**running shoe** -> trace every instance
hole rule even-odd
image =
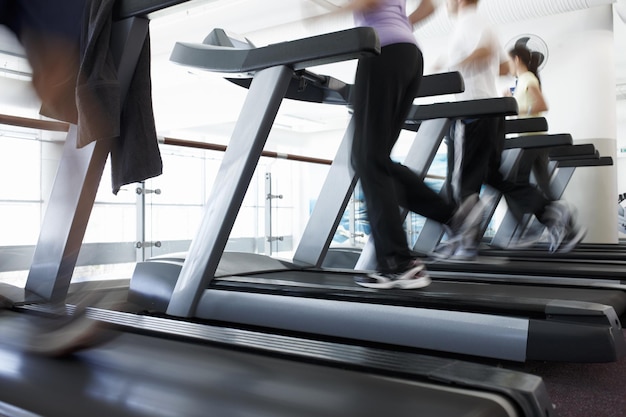
[[[419,259],[414,259],[404,267],[396,271],[390,272],[385,272],[377,271],[361,276],[355,277],[355,283],[364,287],[376,289],[390,289],[394,288],[403,289],[414,289],[426,287],[432,282],[427,272],[423,263]]]

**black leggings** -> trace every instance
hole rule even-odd
[[[531,213],[541,220],[546,206],[550,203],[538,189],[529,183],[527,178],[523,181],[513,181],[505,179],[500,171],[501,159],[505,140],[504,125],[505,121],[503,117],[477,119],[465,124],[465,134],[463,140],[462,159],[460,177],[460,196],[461,200],[468,196],[480,191],[482,184],[486,184],[494,188],[503,194],[511,211],[519,218],[526,213]],[[448,178],[451,178],[449,164]],[[452,152],[459,152],[455,148]],[[454,137],[453,131],[450,137]]]
[[[399,206],[445,224],[451,217],[455,209],[424,183],[417,174],[405,166],[391,160],[390,154],[396,142],[419,87],[423,73],[423,59],[421,51],[414,45],[406,43],[383,46],[380,55],[359,60],[354,87],[353,103],[354,109],[354,138],[352,148],[352,164],[363,188],[372,235],[374,241],[379,269],[383,271],[391,271],[400,267],[412,258],[399,210]]]

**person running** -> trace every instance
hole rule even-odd
[[[586,231],[576,225],[571,208],[563,201],[550,201],[538,189],[527,182],[518,183],[505,179],[500,171],[501,160],[505,137],[504,116],[456,121],[451,130],[449,144],[452,148],[448,160],[448,178],[453,200],[460,201],[479,192],[483,184],[489,185],[503,194],[509,207],[520,213],[532,213],[549,229],[550,251],[570,251],[581,241]],[[499,76],[510,73],[510,61],[502,50],[496,34],[487,20],[478,13],[478,0],[447,0],[448,13],[454,21],[454,28],[450,38],[447,56],[448,70],[460,72],[465,82],[465,91],[456,97],[460,100],[467,100],[493,98],[498,96],[496,82]],[[476,260],[480,236],[467,236],[463,240],[456,239],[441,244],[435,249],[434,256],[463,260]]]
[[[457,208],[455,204],[449,203],[428,187],[418,175],[402,164],[392,161],[390,154],[398,138],[409,110],[417,93],[423,74],[423,57],[413,33],[413,25],[430,15],[435,9],[431,0],[423,0],[412,13],[407,14],[405,0],[353,0],[341,9],[352,12],[356,25],[375,28],[379,37],[381,49],[380,55],[362,58],[358,62],[351,103],[353,107],[354,135],[351,154],[351,161],[363,189],[377,260],[377,271],[355,277],[356,284],[370,288],[389,288],[412,289],[427,286],[431,281],[423,263],[409,248],[399,206],[444,224],[455,234],[460,234],[478,225],[480,210],[476,205],[477,195],[469,198]]]
[[[76,124],[78,116],[75,94],[80,66],[80,40],[83,17],[88,3],[84,0],[0,0],[0,24],[4,25],[12,32],[23,47],[32,70],[32,86],[41,101],[41,115]],[[117,300],[113,301],[114,293],[94,288],[90,293],[75,297],[75,308],[71,314],[65,314],[65,305],[50,303],[50,307],[60,307],[52,317],[34,316],[23,322],[16,322],[14,327],[8,326],[1,342],[21,351],[45,356],[58,357],[69,355],[84,348],[104,343],[117,335],[109,330],[109,325],[88,316],[88,308],[96,306],[119,305]],[[13,301],[0,295],[0,310],[14,308]]]
[[[525,45],[517,45],[507,52],[513,63],[513,73],[516,78],[516,84],[513,95],[518,104],[519,118],[538,117],[549,109],[543,93],[538,71],[541,58],[540,53],[530,51]],[[517,170],[518,177],[528,178],[532,172],[539,188],[549,200],[553,201],[558,199],[551,190],[550,182],[549,161],[549,151],[545,149],[526,149],[520,165]]]

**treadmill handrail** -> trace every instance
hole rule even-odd
[[[267,68],[285,65],[297,70],[313,66],[380,54],[380,44],[377,34],[374,29],[366,27],[358,27],[336,32],[249,49],[241,49],[203,44],[177,42],[169,59],[179,64],[213,72],[234,73],[245,73],[259,71]]]
[[[504,149],[521,148],[544,148],[556,146],[571,145],[573,142],[571,134],[545,134],[543,135],[532,135],[509,138],[505,140]]]
[[[440,73],[434,74],[424,75],[421,82],[416,96],[417,98],[451,94],[457,94],[465,91],[465,85],[461,74],[455,70],[451,72]]]
[[[587,155],[592,154],[596,152],[595,146],[592,144],[577,144],[575,145],[568,145],[556,147],[550,149],[549,154],[550,158],[556,158],[574,156]]]
[[[444,102],[425,105],[413,105],[406,120],[417,121],[435,119],[457,119],[514,115],[518,113],[518,107],[516,99],[512,97],[502,97],[498,98],[493,98],[452,102]]]
[[[547,121],[545,117],[531,117],[527,118],[512,118],[506,120],[505,129],[506,134],[520,133],[539,132],[543,132],[548,130],[548,125]]]
[[[597,159],[593,158],[586,158],[573,160],[569,160],[557,161],[558,167],[562,168],[585,167],[613,166],[613,161],[612,157],[606,156]]]
[[[586,159],[598,159],[600,158],[600,154],[598,150],[594,150],[596,151],[586,154],[568,155],[549,155],[550,160],[557,161],[577,160]]]

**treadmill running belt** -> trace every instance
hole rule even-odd
[[[626,312],[626,292],[619,290],[615,290],[532,285],[517,285],[513,282],[483,284],[469,281],[464,283],[462,273],[458,272],[458,280],[451,282],[437,280],[437,272],[432,270],[431,274],[435,279],[431,285],[418,291],[392,290],[378,291],[365,289],[355,286],[352,279],[354,272],[346,274],[289,270],[278,272],[255,274],[250,276],[217,278],[212,284],[216,289],[235,288],[247,288],[267,292],[278,291],[303,296],[340,299],[353,299],[358,298],[364,301],[370,299],[377,303],[414,306],[436,304],[445,307],[450,307],[449,302],[454,302],[454,306],[464,305],[466,309],[471,311],[476,307],[480,307],[478,311],[497,311],[524,312],[528,314],[545,314],[546,305],[552,300],[571,300],[608,305],[612,306],[618,316]]]
[[[473,416],[477,415],[502,416],[518,415],[511,404],[502,397],[486,392],[340,369],[255,353],[130,333],[121,333],[113,341],[62,360],[29,355],[0,346],[0,414],[57,417],[75,417],[203,416],[251,415],[260,416],[372,416],[389,415],[391,409],[394,416]],[[18,314],[3,312],[3,319],[8,315]]]

